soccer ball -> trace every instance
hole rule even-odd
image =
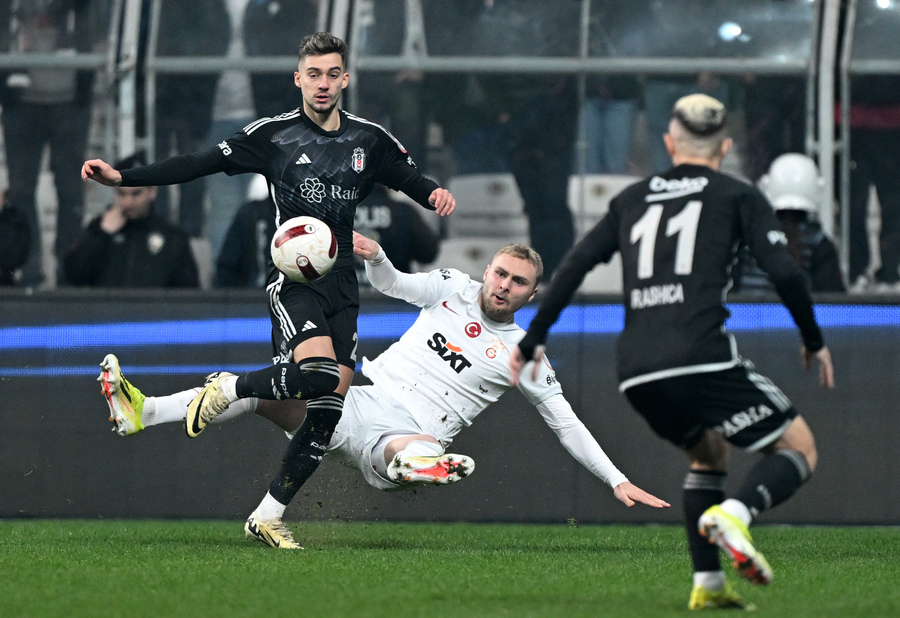
[[[271,256],[276,267],[289,278],[298,282],[308,282],[316,280],[328,274],[335,263],[337,256],[337,239],[329,226],[320,220],[309,216],[300,216],[288,220],[279,226],[273,237],[270,248]]]

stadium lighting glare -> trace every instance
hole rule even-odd
[[[748,39],[747,35],[742,36],[743,32],[741,26],[734,22],[725,22],[718,28],[718,36],[723,40],[729,42],[736,40],[744,41]]]
[[[893,0],[876,0],[876,5],[879,9],[884,10],[888,10],[893,9],[895,4]]]

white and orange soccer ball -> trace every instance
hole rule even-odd
[[[316,280],[328,274],[334,265],[337,257],[337,239],[330,227],[319,219],[307,215],[288,219],[278,227],[272,239],[270,250],[274,265],[290,279],[302,283]]]

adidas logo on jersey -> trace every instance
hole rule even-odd
[[[314,323],[309,320],[308,319],[300,331],[303,332],[313,329],[317,328],[317,327]]]
[[[297,165],[306,164],[310,164],[311,160],[306,153],[303,153],[298,159],[295,164]]]

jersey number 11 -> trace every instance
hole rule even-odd
[[[677,214],[668,220],[665,231],[666,238],[678,235],[676,250],[674,270],[675,275],[690,275],[692,268],[696,236],[702,205],[702,201],[692,200]],[[632,227],[630,237],[631,244],[639,243],[638,254],[638,279],[647,279],[652,277],[654,268],[654,254],[658,231],[664,206],[657,204],[649,207],[645,213]]]

